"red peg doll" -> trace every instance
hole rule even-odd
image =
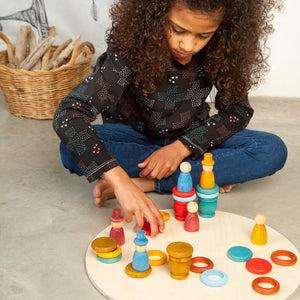
[[[113,210],[113,214],[110,218],[112,227],[110,233],[110,237],[115,239],[120,246],[124,245],[125,241],[125,236],[124,231],[122,227],[124,217],[122,215],[121,209],[119,208],[114,208]]]
[[[198,231],[200,226],[199,222],[198,209],[198,204],[194,201],[192,201],[188,203],[187,208],[187,214],[185,218],[184,229],[189,232],[196,232]]]

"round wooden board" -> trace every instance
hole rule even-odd
[[[186,280],[180,281],[171,278],[167,263],[161,266],[152,267],[152,273],[147,278],[137,279],[129,277],[125,272],[126,265],[132,261],[134,250],[133,240],[135,236],[133,230],[134,222],[128,224],[124,222],[125,243],[122,247],[122,258],[118,263],[106,264],[99,262],[90,244],[87,250],[85,259],[87,273],[94,286],[108,299],[125,300],[155,299],[190,300],[194,299],[235,300],[258,300],[262,299],[275,300],[287,299],[297,288],[300,282],[300,273],[299,252],[289,240],[267,225],[268,239],[267,245],[258,246],[251,243],[251,234],[255,221],[245,217],[225,212],[217,211],[215,217],[210,219],[200,218],[200,230],[195,233],[186,232],[183,227],[184,223],[175,219],[173,210],[165,210],[171,214],[171,218],[166,223],[165,232],[154,238],[149,238],[147,250],[156,249],[166,252],[166,246],[175,241],[183,241],[191,244],[194,249],[193,257],[198,256],[204,256],[210,258],[214,264],[214,268],[224,271],[228,276],[228,281],[223,287],[209,287],[202,283],[199,274],[191,272]],[[250,273],[245,266],[245,262],[235,262],[227,257],[227,250],[234,246],[245,246],[252,250],[254,257],[264,258],[272,263],[272,271],[266,275],[275,279],[280,283],[280,291],[274,295],[262,295],[254,291],[251,286],[253,280],[260,276]],[[298,262],[294,266],[285,267],[274,264],[270,259],[271,252],[282,249],[291,251],[298,256]],[[102,231],[96,237],[109,236],[111,225]]]

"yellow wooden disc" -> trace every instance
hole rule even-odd
[[[149,261],[150,266],[159,266],[164,264],[167,260],[167,256],[163,251],[159,250],[148,250],[147,253],[148,253]],[[153,256],[159,257],[159,259],[154,259],[150,257],[155,257]]]
[[[193,248],[190,244],[183,242],[174,242],[168,245],[166,250],[169,255],[170,256],[178,258],[182,258],[191,256],[193,252]]]
[[[130,263],[126,266],[125,271],[126,272],[128,276],[135,278],[144,278],[150,275],[150,274],[152,270],[151,266],[149,266],[149,268],[145,271],[137,271],[132,268],[132,263]]]
[[[164,221],[166,221],[170,219],[170,214],[169,213],[164,211],[160,211],[160,212],[162,216]]]
[[[118,244],[117,247],[114,251],[110,252],[96,252],[97,255],[102,258],[114,258],[120,255],[122,251],[120,246]]]
[[[117,247],[117,243],[115,239],[108,237],[99,237],[101,238],[96,238],[96,239],[92,241],[91,246],[93,250],[97,253],[110,252],[114,251]]]

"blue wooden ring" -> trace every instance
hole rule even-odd
[[[195,193],[193,196],[189,197],[181,197],[175,196],[173,193],[172,195],[173,199],[179,202],[189,202],[194,200],[198,197],[197,196]]]
[[[208,199],[217,198],[219,196],[219,192],[212,194],[208,195],[210,194],[205,194],[197,192],[198,197]]]
[[[102,258],[97,255],[96,256],[98,260],[104,263],[114,263],[120,261],[120,260],[122,257],[122,252],[120,255],[114,258]]]
[[[201,281],[208,286],[215,287],[223,286],[228,280],[228,277],[225,272],[215,269],[211,269],[204,271],[201,275]],[[221,278],[218,280],[213,280],[208,278],[208,276],[217,276]]]

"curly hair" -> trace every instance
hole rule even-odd
[[[219,27],[205,48],[201,50],[203,54],[205,71],[219,91],[219,100],[224,105],[228,105],[233,99],[237,100],[246,95],[250,88],[257,85],[263,76],[269,69],[267,61],[269,54],[268,48],[266,44],[268,35],[274,32],[272,24],[273,17],[272,9],[280,7],[279,0],[156,0],[119,0],[110,9],[112,24],[106,35],[106,41],[109,49],[119,51],[122,56],[126,57],[135,73],[134,80],[135,87],[141,90],[143,94],[147,96],[153,92],[157,84],[165,78],[166,72],[171,65],[172,58],[167,41],[167,28],[169,28],[168,12],[176,3],[184,5],[191,10],[203,13],[210,13],[222,10],[223,18]]]

